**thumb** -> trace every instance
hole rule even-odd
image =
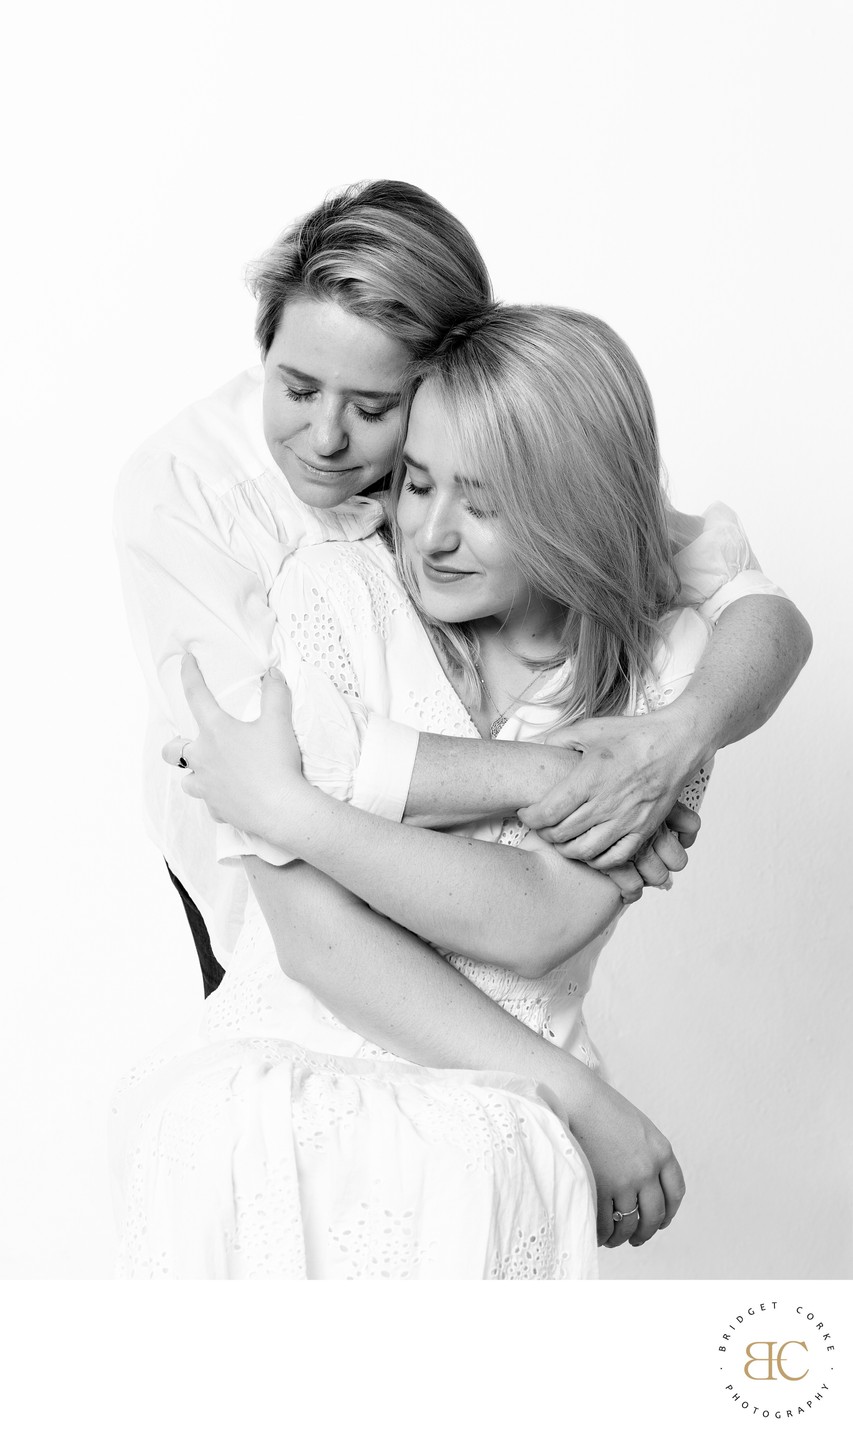
[[[276,719],[290,721],[292,704],[291,693],[284,676],[278,668],[272,668],[263,675],[261,689],[261,716],[270,716]]]

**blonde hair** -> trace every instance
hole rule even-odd
[[[486,266],[469,232],[439,202],[415,186],[399,181],[382,180],[353,185],[328,197],[322,204],[288,228],[247,272],[249,286],[258,303],[255,334],[264,358],[270,349],[286,302],[297,295],[330,300],[403,342],[416,359],[432,351],[451,327],[465,320],[492,300],[491,284]]]
[[[484,486],[518,566],[533,591],[558,605],[565,618],[552,667],[571,661],[567,680],[548,702],[562,706],[563,720],[622,712],[642,684],[660,635],[659,620],[677,597],[679,584],[672,564],[654,410],[646,382],[631,352],[613,330],[594,317],[554,307],[495,306],[450,333],[436,353],[413,367],[405,392],[406,417],[416,390],[425,383],[440,400],[461,461]],[[412,597],[450,667],[460,673],[468,691],[481,696],[476,630],[471,625],[446,626],[425,616],[398,537],[397,558]],[[393,493],[396,502],[404,478],[401,455],[396,466]]]

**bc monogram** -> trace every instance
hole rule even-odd
[[[748,1379],[761,1381],[776,1380],[777,1375],[787,1381],[800,1381],[810,1372],[807,1366],[804,1371],[794,1374],[786,1369],[785,1349],[793,1346],[808,1351],[806,1342],[794,1340],[787,1340],[779,1344],[771,1341],[753,1341],[746,1346],[745,1351],[748,1359],[743,1370]],[[760,1368],[758,1374],[751,1370],[756,1367]],[[764,1349],[764,1353],[759,1353],[756,1349]],[[766,1370],[761,1373],[762,1365]]]

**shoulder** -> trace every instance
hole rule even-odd
[[[304,547],[288,558],[272,589],[271,600],[286,602],[290,596],[315,591],[326,595],[339,605],[351,605],[357,609],[385,610],[390,605],[402,607],[409,603],[396,572],[393,556],[380,536],[375,534],[361,540],[324,542]]]
[[[673,562],[681,584],[681,600],[687,604],[704,602],[719,588],[742,571],[758,567],[746,532],[738,515],[724,503],[716,501],[707,508],[702,516],[689,516],[672,511],[670,518],[670,535],[673,546]]]
[[[140,445],[122,469],[118,482],[117,507],[132,507],[137,492],[143,489],[149,500],[169,491],[195,486],[221,498],[236,486],[262,474],[269,463],[264,454],[262,419],[263,368],[258,366],[246,371],[207,397],[190,405]]]

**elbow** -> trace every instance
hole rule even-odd
[[[565,924],[557,928],[545,930],[528,936],[521,953],[516,951],[508,965],[517,976],[531,980],[542,979],[576,953],[584,945],[585,939],[580,942],[566,931]]]
[[[781,658],[789,663],[792,682],[808,661],[813,647],[813,635],[810,626],[802,614],[791,601],[786,600],[789,610],[789,621],[776,642]]]
[[[801,670],[804,667],[810,656],[813,648],[813,636],[812,631],[808,623],[802,615],[798,613],[800,624],[800,661],[799,666]]]

